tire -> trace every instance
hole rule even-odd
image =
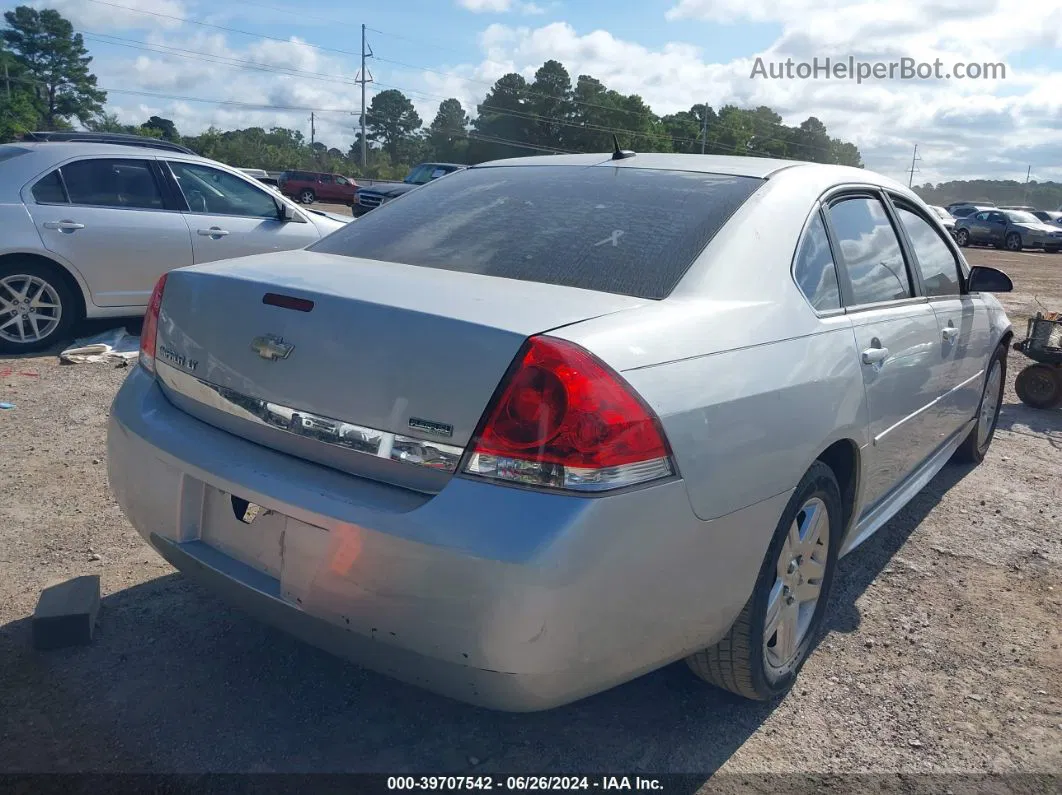
[[[953,460],[960,463],[979,464],[984,460],[994,437],[1006,381],[1007,361],[1007,347],[1001,344],[996,350],[989,363],[976,416],[977,422],[953,455]],[[987,424],[987,429],[983,437],[982,430]],[[989,392],[991,387],[993,394]]]
[[[19,354],[35,352],[49,348],[65,338],[78,318],[79,305],[64,274],[57,267],[31,260],[16,261],[0,265],[0,354]]]
[[[299,192],[299,201],[304,204],[311,204],[316,201],[316,193],[311,189],[305,189]]]
[[[1006,236],[1004,243],[1005,247],[1008,251],[1019,252],[1022,250],[1022,242],[1020,234],[1012,232]]]
[[[1034,408],[1050,410],[1062,407],[1062,368],[1041,363],[1037,363],[1027,367],[1018,374],[1015,381],[1015,388],[1019,398],[1022,402]]]
[[[691,670],[700,678],[716,686],[751,700],[768,701],[784,695],[792,686],[820,631],[835,571],[843,528],[840,490],[834,472],[825,464],[817,460],[798,484],[779,522],[758,576],[751,596],[726,636],[713,646],[694,653],[686,661]],[[798,520],[805,520],[809,531],[815,527],[814,514],[808,515],[805,508],[813,507],[826,512],[817,525],[819,539],[825,542],[825,550],[817,544],[809,567],[807,559],[795,569],[782,567],[781,556],[789,557],[791,528],[797,529]],[[781,633],[767,637],[768,608],[773,602],[786,612],[798,617],[794,649],[779,658]],[[818,580],[819,592],[815,604],[805,603],[806,615],[800,615],[800,605],[790,597],[789,605],[798,604],[794,611],[785,601],[786,588],[782,579],[817,572],[821,572],[819,577],[810,576],[796,588],[805,588]]]
[[[960,229],[955,234],[956,243],[961,247],[967,247],[969,244],[969,232],[965,229]]]

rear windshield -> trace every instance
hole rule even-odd
[[[424,185],[367,214],[310,247],[319,252],[614,293],[649,299],[663,299],[673,290],[694,260],[730,216],[764,181],[757,178],[624,167],[502,166],[467,169]]]

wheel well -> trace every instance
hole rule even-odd
[[[15,253],[11,254],[0,255],[0,267],[21,262],[36,264],[54,270],[63,281],[65,285],[71,292],[76,302],[75,310],[79,319],[84,319],[86,312],[85,297],[79,283],[66,267],[56,261],[40,255],[29,253]]]
[[[856,443],[847,439],[836,441],[819,455],[817,460],[821,461],[831,468],[838,482],[840,488],[843,514],[843,523],[846,533],[853,514],[857,491],[859,468],[859,452]]]

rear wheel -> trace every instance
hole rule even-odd
[[[29,353],[45,349],[63,338],[75,319],[76,301],[65,280],[56,268],[34,262],[0,265],[0,353],[9,354]]]
[[[316,193],[311,189],[304,189],[299,194],[299,201],[304,204],[312,204],[316,199]]]
[[[1016,252],[1022,250],[1022,243],[1021,236],[1017,233],[1012,232],[1005,237],[1005,246],[1007,250]]]
[[[955,234],[955,238],[959,246],[963,247],[967,247],[969,244],[969,232],[965,229],[959,229]]]
[[[749,699],[768,700],[781,696],[791,687],[820,630],[836,565],[842,530],[842,512],[839,486],[832,470],[822,462],[816,461],[798,485],[780,520],[750,598],[726,636],[715,645],[689,656],[686,662],[697,676],[717,686]]]
[[[1062,407],[1062,368],[1040,363],[1036,363],[1027,367],[1018,374],[1015,383],[1015,389],[1020,400],[1029,406],[1040,409],[1054,409]]]
[[[962,463],[980,464],[984,460],[994,435],[1001,406],[1006,376],[1006,347],[1001,345],[996,351],[989,365],[981,400],[979,404],[976,423],[952,457]]]

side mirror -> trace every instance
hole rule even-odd
[[[279,219],[283,222],[294,222],[298,223],[305,222],[305,219],[291,206],[285,202],[279,200],[278,204],[280,208],[279,213]]]
[[[1007,274],[997,269],[985,266],[972,266],[967,282],[967,290],[972,293],[981,292],[996,293],[1013,291],[1013,282]]]

